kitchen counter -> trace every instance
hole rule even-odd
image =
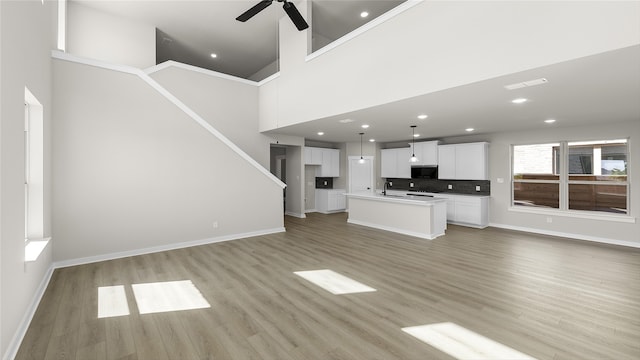
[[[433,239],[444,234],[446,229],[446,199],[441,198],[416,195],[389,194],[385,196],[379,193],[367,193],[346,193],[348,200],[349,223],[372,227],[427,239]]]

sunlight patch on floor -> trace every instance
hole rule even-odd
[[[403,331],[436,348],[459,360],[473,359],[474,360],[535,360],[535,358],[517,351],[496,341],[492,340],[451,322],[401,328]]]
[[[115,286],[106,286],[98,288],[98,318],[104,318],[130,315],[125,289],[123,285],[117,285]]]
[[[184,280],[182,281],[174,281],[136,284],[132,284],[132,287],[138,308],[140,314],[144,314],[187,310],[207,308],[210,308],[210,304],[206,301],[200,292],[190,280]]]
[[[322,270],[300,271],[293,273],[324,289],[336,295],[367,292],[373,292],[377,290],[375,289],[328,269]]]

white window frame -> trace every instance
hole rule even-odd
[[[24,228],[25,262],[36,261],[49,242],[50,238],[44,238],[44,108],[34,95],[25,86],[24,93],[24,158],[24,204],[25,208],[24,217],[25,226]]]
[[[514,144],[510,145],[510,178],[511,182],[510,201],[509,211],[579,218],[610,221],[616,222],[635,223],[636,219],[631,216],[631,204],[630,197],[631,179],[630,158],[631,138],[617,138],[626,140],[627,148],[626,154],[628,167],[626,181],[609,185],[626,185],[626,214],[618,214],[596,211],[569,209],[569,184],[603,184],[603,182],[591,181],[587,181],[569,180],[569,171],[568,167],[569,155],[569,143],[607,141],[603,139],[562,141],[552,141],[532,143]],[[514,177],[514,150],[515,146],[545,144],[550,144],[552,143],[559,143],[560,163],[558,167],[559,174],[559,180],[516,180]],[[559,183],[559,208],[541,208],[514,205],[514,186],[516,182],[527,183]]]

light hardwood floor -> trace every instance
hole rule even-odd
[[[445,236],[429,241],[348,224],[345,214],[310,214],[307,219],[286,218],[287,233],[264,236],[60,269],[55,271],[19,351],[17,359],[423,359],[452,359],[448,355],[400,331],[404,327],[449,321],[538,359],[640,359],[640,250],[491,228],[480,230],[450,225]],[[131,284],[190,279],[210,304],[211,308],[139,315]],[[336,296],[293,274],[297,270],[330,269],[378,290],[374,292]],[[97,319],[98,286],[124,285],[131,315]]]

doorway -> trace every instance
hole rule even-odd
[[[364,192],[374,192],[374,169],[373,164],[374,156],[364,156],[361,162],[361,157],[357,156],[349,156],[349,178],[348,191],[349,193]]]
[[[277,177],[287,185],[283,190],[283,206],[284,214],[297,217],[304,218],[304,191],[302,182],[304,181],[304,169],[302,151],[302,146],[292,145],[271,144],[270,149],[270,170],[273,175]]]

